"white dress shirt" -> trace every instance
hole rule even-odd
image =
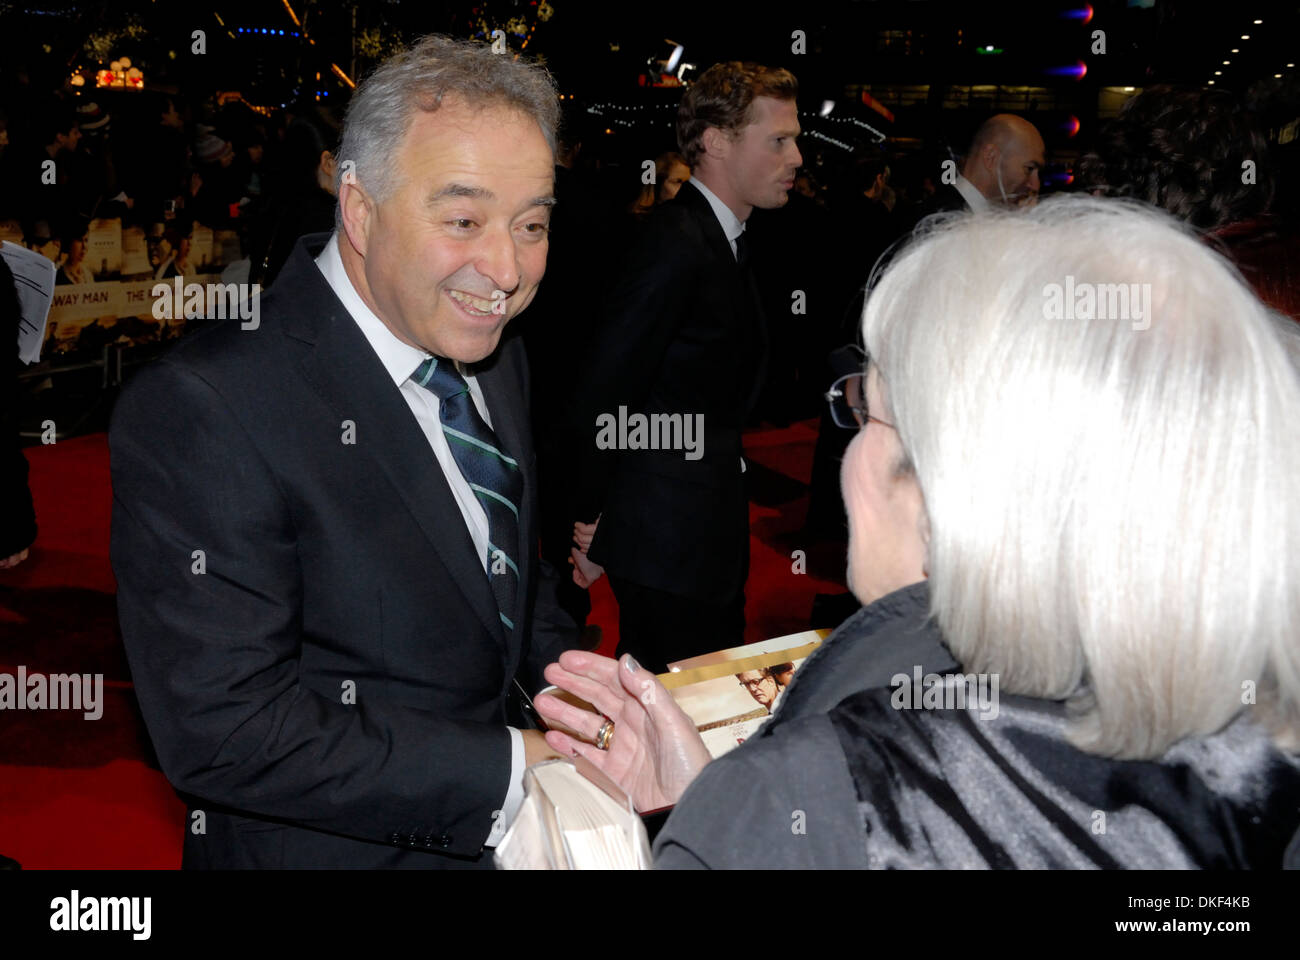
[[[991,208],[988,200],[971,182],[958,173],[955,186],[973,213],[982,213],[987,211]]]
[[[745,223],[698,178],[693,177],[682,186],[689,185],[693,186],[700,191],[708,202],[719,222],[730,245],[734,256],[737,256],[736,239],[745,231]]]
[[[417,369],[431,355],[398,339],[383,321],[378,318],[357,293],[345,271],[338,248],[337,231],[332,236],[315,262],[322,275],[366,338],[415,417],[447,481],[486,574],[488,569],[489,522],[485,511],[460,471],[444,434],[439,416],[439,398],[410,379]],[[512,772],[508,792],[485,846],[496,846],[523,801],[522,775],[524,768],[523,738],[516,728],[508,727],[511,739]],[[491,420],[481,387],[474,376],[465,376],[471,396],[479,414],[490,429]]]

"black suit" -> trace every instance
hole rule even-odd
[[[970,210],[970,206],[960,191],[952,184],[940,183],[934,194],[924,200],[915,208],[908,228],[908,232],[927,217],[940,213],[966,212]]]
[[[261,307],[260,328],[242,331],[237,320],[220,323],[181,342],[166,358],[141,372],[118,402],[110,435],[114,492],[112,551],[121,624],[138,697],[165,775],[207,821],[204,835],[187,825],[184,860],[186,867],[434,867],[491,863],[482,848],[507,791],[512,766],[506,704],[515,676],[536,688],[542,667],[577,638],[573,622],[545,603],[531,609],[540,576],[536,545],[534,454],[528,426],[526,368],[520,343],[508,340],[477,371],[498,440],[522,465],[525,494],[520,517],[520,585],[512,635],[505,634],[487,575],[430,445],[382,363],[312,261],[327,236],[302,238]],[[196,550],[203,550],[206,573],[194,573]],[[342,442],[351,424],[355,443]]]
[[[0,257],[0,331],[12,347],[13,359],[9,360],[2,385],[6,399],[0,410],[0,501],[5,505],[0,514],[0,561],[29,547],[36,538],[37,528],[33,501],[28,482],[29,467],[19,441],[19,405],[20,393],[18,379],[17,340],[21,315],[13,274],[7,263]]]
[[[656,208],[628,254],[609,295],[579,389],[576,447],[583,461],[576,517],[588,522],[602,515],[589,556],[608,570],[620,604],[620,651],[633,652],[649,669],[659,669],[666,661],[742,642],[743,588],[748,568],[748,506],[741,464],[741,431],[761,387],[767,339],[760,302],[750,269],[738,264],[719,221],[702,192],[687,183],[672,201]],[[618,416],[620,405],[632,413],[703,416],[703,452],[699,459],[688,460],[683,450],[599,450],[595,418],[603,414]]]

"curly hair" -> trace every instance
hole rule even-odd
[[[679,106],[676,127],[678,144],[688,166],[694,168],[704,153],[703,136],[706,129],[712,126],[734,135],[750,121],[753,101],[759,96],[792,101],[797,98],[798,84],[794,75],[784,68],[770,68],[754,62],[729,61],[713,65],[688,89]]]
[[[1094,150],[1083,157],[1078,168],[1083,188],[1109,196],[1132,197],[1151,203],[1198,228],[1209,229],[1259,216],[1269,210],[1276,186],[1268,163],[1267,142],[1252,116],[1226,91],[1179,88],[1164,85],[1153,87],[1128,101],[1118,116],[1103,129]],[[1244,165],[1249,160],[1254,166],[1253,182],[1243,182]]]

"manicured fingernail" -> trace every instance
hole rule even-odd
[[[629,673],[635,674],[635,672],[639,669],[639,665],[635,659],[630,655],[628,655],[625,661],[625,666]]]

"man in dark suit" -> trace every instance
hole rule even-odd
[[[1011,207],[1036,204],[1041,185],[1041,171],[1045,164],[1045,146],[1041,134],[1032,123],[1014,114],[998,114],[983,122],[975,133],[958,172],[956,161],[945,161],[938,189],[919,209],[918,220],[937,212],[958,211],[982,212],[997,206]]]
[[[386,63],[354,93],[340,151],[338,228],[302,238],[252,322],[225,321],[182,342],[165,359],[140,373],[120,399],[111,432],[114,503],[112,550],[122,628],[140,705],[165,774],[190,804],[183,857],[185,867],[482,867],[520,800],[523,767],[553,753],[508,705],[517,679],[537,689],[541,668],[577,639],[573,620],[534,598],[548,573],[537,561],[534,458],[526,405],[526,367],[520,343],[500,340],[506,323],[529,304],[545,267],[558,101],[545,73],[476,45],[431,37]]]
[[[693,174],[674,199],[654,211],[613,286],[585,369],[575,425],[584,461],[576,509],[578,549],[574,551],[575,578],[582,585],[607,568],[620,608],[620,652],[630,652],[651,670],[662,670],[669,661],[743,642],[744,584],[748,568],[748,513],[740,432],[761,386],[767,335],[748,259],[745,221],[755,207],[774,208],[785,204],[800,163],[796,80],[788,71],[732,61],[710,67],[684,95],[677,119],[677,140]]]
[[[5,403],[0,408],[0,497],[6,508],[0,515],[0,570],[14,567],[26,560],[37,533],[35,510],[28,481],[29,465],[20,445],[19,430],[19,405],[20,393],[16,344],[22,319],[20,305],[14,276],[7,262],[0,257],[0,329],[13,350],[14,359],[9,361],[2,385],[5,393]]]

